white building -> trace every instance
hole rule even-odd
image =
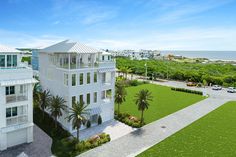
[[[92,126],[97,124],[97,120],[99,115],[101,116],[103,122],[108,121],[114,118],[114,99],[115,73],[115,63],[110,54],[108,53],[102,52],[77,42],[71,42],[67,40],[41,50],[39,54],[39,75],[42,88],[44,90],[48,89],[52,95],[58,95],[64,98],[67,102],[67,107],[72,108],[73,101],[82,101],[86,104],[89,104],[88,108],[90,108],[90,116],[89,116]],[[59,120],[63,127],[72,133],[77,131],[72,129],[72,124],[66,119],[64,118],[68,116],[68,113],[64,113],[62,117]],[[84,125],[81,129],[85,129]]]
[[[32,77],[34,72],[29,67],[21,62],[21,52],[13,48],[6,47],[4,46],[0,46],[0,150],[4,150],[9,147],[24,143],[29,143],[33,141],[33,115],[32,92],[33,86],[36,81]]]

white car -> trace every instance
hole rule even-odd
[[[218,85],[215,85],[211,88],[214,90],[222,90],[222,87]]]
[[[228,93],[236,93],[236,88],[234,87],[229,87],[227,90]]]

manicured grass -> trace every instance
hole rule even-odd
[[[150,105],[148,111],[147,109],[144,113],[144,119],[145,123],[149,123],[159,119],[177,111],[204,99],[205,97],[199,95],[173,91],[168,87],[151,84],[145,84],[137,86],[131,87],[126,88],[127,92],[126,102],[122,103],[120,109],[121,113],[125,112],[135,116],[140,117],[141,113],[137,108],[137,105],[135,105],[134,96],[142,89],[147,89],[152,92],[153,100]]]
[[[149,149],[138,156],[139,157],[148,157],[152,156],[169,157],[173,156],[178,157],[190,157],[194,156],[199,157],[206,156],[208,157],[215,156],[224,157],[222,156],[232,157],[236,156],[236,122],[236,102],[229,102],[216,110],[195,122],[191,125],[178,132],[165,140]]]

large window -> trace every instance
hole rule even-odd
[[[7,55],[7,67],[16,67],[17,65],[17,55]]]
[[[5,55],[0,55],[0,67],[5,67]]]
[[[87,73],[87,84],[90,84],[90,73]]]
[[[80,95],[79,100],[80,98],[80,103],[83,103],[83,95]]]
[[[72,86],[76,86],[76,74],[72,74]]]
[[[15,94],[15,86],[10,86],[6,87],[6,95],[11,95]]]
[[[80,73],[80,85],[83,85],[83,73]]]
[[[94,83],[97,83],[97,72],[94,72]]]
[[[64,73],[64,85],[68,86],[68,74]]]
[[[95,103],[97,103],[97,92],[94,92],[94,98],[93,96],[94,102]]]
[[[6,108],[6,120],[7,126],[17,124],[23,123],[27,122],[27,106],[20,106],[16,107]]]
[[[90,104],[90,93],[87,93],[87,104]]]
[[[76,96],[72,96],[72,108],[76,102]]]
[[[7,118],[17,116],[17,107],[13,107],[11,108],[7,108],[6,111],[6,116]]]

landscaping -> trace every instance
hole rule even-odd
[[[57,127],[56,129],[55,126],[55,122],[46,112],[43,119],[43,111],[39,109],[39,108],[35,106],[34,109],[34,123],[38,126],[51,137],[53,141],[51,149],[52,153],[58,157],[73,157],[88,150],[99,146],[105,143],[110,141],[110,137],[108,134],[102,133],[98,135],[95,135],[87,140],[78,142],[76,138],[72,137],[71,134],[62,128],[58,122]]]
[[[190,93],[194,94],[203,95],[203,92],[201,91],[191,90],[183,88],[178,88],[172,87],[171,90],[183,92]]]
[[[229,102],[190,125],[156,145],[152,147],[146,151],[137,156],[139,157],[160,156],[176,156],[174,157],[183,156],[235,156],[236,154],[235,150],[236,146],[236,102]]]
[[[120,107],[120,112],[122,113],[126,113],[135,117],[136,117],[140,118],[141,114],[141,113],[138,109],[137,105],[136,105],[134,100],[136,95],[140,90],[145,89],[149,90],[152,94],[153,99],[150,103],[150,105],[147,110],[144,111],[144,121],[146,124],[152,122],[168,115],[186,107],[204,99],[206,98],[200,95],[199,95],[182,92],[177,92],[170,89],[172,88],[163,86],[151,84],[145,84],[141,85],[128,87],[126,89],[127,92],[126,101],[121,104]],[[116,104],[116,108],[117,110],[117,106]]]

